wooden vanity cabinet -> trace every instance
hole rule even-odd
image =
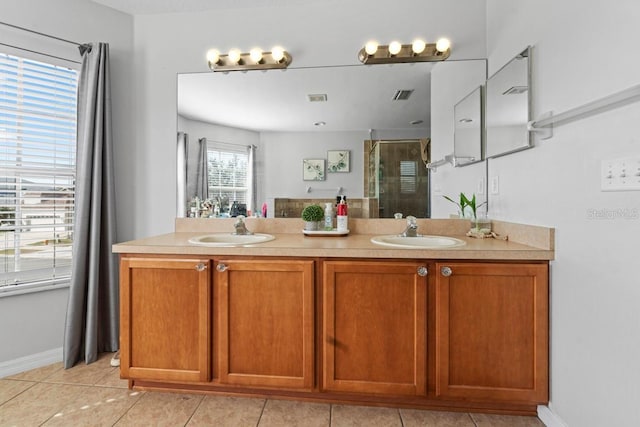
[[[544,261],[505,262],[386,259],[281,258],[229,256],[197,257],[138,255],[125,255],[121,259],[121,377],[130,379],[133,387],[255,394],[257,390],[273,395],[379,405],[397,404],[420,408],[441,408],[535,414],[536,405],[548,403],[548,263]]]
[[[310,390],[314,387],[314,319],[315,313],[314,298],[314,260],[236,259],[216,259],[214,280],[216,285],[218,320],[217,329],[218,341],[217,364],[220,384]]]
[[[139,257],[122,257],[120,267],[120,347],[121,377],[126,378],[189,382],[210,380],[210,336],[211,286],[209,260],[174,257],[151,258]]]
[[[437,262],[435,276],[435,295],[436,397],[471,399],[501,402],[547,403],[548,396],[548,263],[489,263],[467,262]]]
[[[401,261],[364,261],[355,259],[347,261],[324,261],[323,266],[323,323],[322,327],[323,363],[322,390],[335,391],[369,394],[404,395],[426,395],[426,341],[427,283],[425,263]]]

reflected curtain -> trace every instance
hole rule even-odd
[[[248,156],[248,165],[247,176],[248,182],[247,207],[247,211],[254,213],[257,211],[257,188],[256,165],[255,154],[256,156],[256,146],[252,145],[247,146]]]
[[[199,141],[197,156],[197,162],[195,187],[195,196],[199,197],[201,201],[209,198],[208,183],[208,167],[207,144],[207,139],[202,137]]]
[[[195,196],[202,200],[209,198],[208,183],[208,169],[207,138],[201,138],[194,142],[190,142],[187,137],[185,143],[187,148],[186,157],[186,203],[188,204]]]
[[[105,43],[90,43],[80,47],[82,63],[78,86],[75,209],[72,268],[71,281],[64,334],[63,357],[65,368],[71,368],[79,359],[89,363],[96,360],[100,352],[119,350],[119,296],[117,259],[111,250],[116,235],[115,212],[115,197],[112,150],[112,128],[109,61],[109,46]]]
[[[177,195],[177,217],[186,217],[187,197],[187,156],[188,134],[179,131],[177,135],[176,164],[176,181],[177,185],[176,189]]]

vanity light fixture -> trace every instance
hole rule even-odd
[[[435,43],[427,43],[421,39],[416,39],[410,44],[402,44],[396,41],[392,41],[389,45],[380,45],[375,41],[370,41],[359,51],[358,56],[359,60],[364,64],[381,64],[396,63],[445,61],[450,55],[450,44],[449,40],[445,38],[441,38]]]
[[[221,54],[218,50],[212,49],[208,51],[206,56],[209,68],[215,72],[243,71],[254,70],[281,69],[285,69],[292,63],[292,58],[290,54],[281,47],[275,45],[270,52],[263,52],[259,47],[252,48],[249,53],[244,53],[235,48],[230,50],[227,54]]]

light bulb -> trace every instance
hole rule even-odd
[[[423,52],[425,50],[426,46],[426,42],[420,39],[415,39],[412,44],[412,50],[415,54],[419,54]]]
[[[279,46],[275,46],[274,48],[273,46],[271,53],[274,60],[274,61],[279,62],[284,58],[284,50],[283,48]]]
[[[259,48],[255,48],[251,49],[249,54],[252,61],[257,64],[258,62],[259,64],[262,59],[262,50]]]
[[[373,56],[376,52],[378,48],[378,43],[375,41],[368,41],[365,45],[365,51],[369,56]]]
[[[217,64],[219,62],[220,58],[220,54],[218,50],[214,49],[211,49],[207,52],[206,57],[208,62],[213,64]]]
[[[241,55],[240,49],[236,49],[234,48],[228,51],[228,57],[229,61],[233,64],[237,64],[240,61]]]
[[[450,41],[445,38],[441,38],[437,41],[436,46],[436,50],[442,53],[446,52],[450,47]]]
[[[392,55],[397,55],[401,50],[402,46],[399,42],[395,41],[393,41],[389,44],[388,49],[389,53]]]

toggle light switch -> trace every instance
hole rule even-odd
[[[640,156],[631,156],[631,157],[603,160],[601,163],[601,191],[629,191],[640,190]]]

